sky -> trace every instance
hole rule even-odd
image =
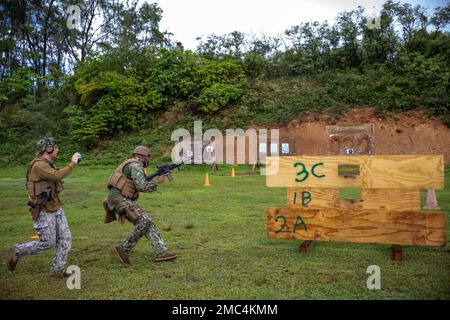
[[[302,22],[313,21],[323,22],[327,20],[331,25],[339,12],[356,9],[358,5],[373,10],[379,10],[385,0],[276,0],[141,0],[151,3],[157,2],[163,10],[163,17],[160,24],[160,30],[166,30],[174,34],[171,40],[181,42],[186,49],[196,50],[197,42],[195,38],[212,34],[220,35],[228,34],[234,31],[239,31],[249,35],[259,35],[264,34],[274,36],[283,33],[287,29]],[[444,6],[449,1],[443,0],[431,0],[425,1],[409,0],[404,2],[421,5],[433,9],[438,6]]]

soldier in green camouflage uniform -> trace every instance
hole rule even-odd
[[[135,148],[133,152],[134,158],[126,160],[117,168],[111,176],[108,182],[109,193],[108,198],[104,201],[105,215],[105,224],[115,220],[117,213],[122,224],[125,218],[134,225],[134,230],[125,241],[118,246],[114,248],[121,261],[126,264],[130,264],[128,254],[143,235],[149,240],[153,247],[155,252],[155,261],[162,261],[175,259],[177,255],[168,253],[166,245],[158,229],[144,209],[139,206],[137,202],[140,192],[152,192],[157,190],[157,182],[153,180],[149,181],[145,181],[145,173],[144,169],[147,165],[150,152],[148,148],[141,146]]]

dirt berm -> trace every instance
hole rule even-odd
[[[392,116],[388,118],[380,118],[375,115],[372,108],[354,108],[345,113],[335,124],[345,126],[352,126],[364,124],[373,124],[374,134],[373,154],[380,155],[444,155],[445,163],[450,165],[450,129],[437,117],[428,117],[420,111],[413,111]],[[329,138],[326,132],[327,116],[318,116],[292,120],[287,127],[280,127],[280,142],[295,141],[295,153],[299,155],[328,155]]]

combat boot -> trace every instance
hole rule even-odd
[[[14,271],[16,267],[18,260],[19,259],[14,248],[11,248],[8,254],[7,267],[9,271]]]
[[[170,260],[176,259],[177,257],[177,255],[173,253],[164,253],[166,254],[161,254],[155,257],[155,262],[165,261]]]
[[[129,265],[130,263],[130,261],[127,254],[123,251],[117,246],[113,248],[115,249],[114,250],[123,264]]]

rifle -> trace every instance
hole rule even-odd
[[[145,178],[146,181],[151,181],[154,177],[158,176],[158,180],[160,184],[164,181],[164,177],[168,176],[167,177],[170,182],[174,180],[171,174],[171,170],[178,168],[182,165],[184,164],[183,160],[181,163],[175,164],[171,164],[165,163],[156,166],[157,170],[156,172],[150,175],[147,175]]]

